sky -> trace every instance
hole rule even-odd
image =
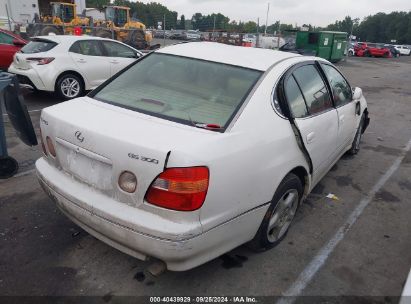
[[[353,18],[360,18],[361,20],[365,17],[380,12],[388,13],[394,11],[411,11],[411,0],[305,0],[284,0],[280,1],[256,0],[138,0],[145,3],[154,2],[158,2],[172,10],[185,15],[186,19],[191,18],[194,13],[200,12],[204,15],[219,12],[227,16],[232,20],[243,21],[247,21],[251,20],[256,21],[260,17],[260,25],[265,24],[268,3],[270,3],[270,8],[268,20],[268,24],[273,24],[277,19],[283,23],[296,25],[311,24],[315,26],[325,26],[338,20],[342,20],[345,16],[349,15]]]

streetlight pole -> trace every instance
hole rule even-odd
[[[353,18],[355,19],[352,19],[352,25],[350,34],[347,41],[346,52],[346,61],[348,61],[349,53],[351,38],[353,34],[353,30],[355,23],[356,23],[361,19],[357,18]]]
[[[270,3],[268,3],[267,13],[266,16],[266,20],[265,29],[264,36],[266,36],[267,32],[268,18],[270,6]]]
[[[164,13],[163,20],[163,28],[164,32],[163,41],[163,47],[167,46],[166,45],[166,26],[165,22],[166,22],[165,14]]]

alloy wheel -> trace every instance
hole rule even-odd
[[[61,91],[64,96],[68,98],[73,98],[78,96],[80,92],[80,88],[81,88],[80,84],[77,79],[69,77],[63,80],[60,86],[61,87]]]
[[[297,207],[298,207],[299,197],[298,191],[295,189],[290,189],[281,197],[271,215],[267,230],[267,239],[272,243],[282,238],[287,231],[296,213]]]

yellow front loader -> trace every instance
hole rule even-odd
[[[145,49],[149,47],[152,40],[152,36],[151,33],[147,32],[144,24],[138,21],[132,20],[130,17],[130,7],[114,6],[105,6],[105,20],[98,20],[93,23],[96,28],[96,36],[115,39],[121,41],[139,49]]]
[[[49,35],[51,32],[57,35],[64,34],[71,34],[74,32],[74,28],[80,26],[90,26],[90,19],[86,17],[80,17],[76,15],[76,5],[71,3],[59,2],[50,2],[51,10],[51,14],[35,18],[35,22],[32,26],[27,29],[29,36],[40,36]]]

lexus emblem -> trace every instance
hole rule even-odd
[[[81,142],[85,141],[84,140],[84,137],[83,137],[81,132],[80,131],[76,131],[75,134],[76,138]]]

